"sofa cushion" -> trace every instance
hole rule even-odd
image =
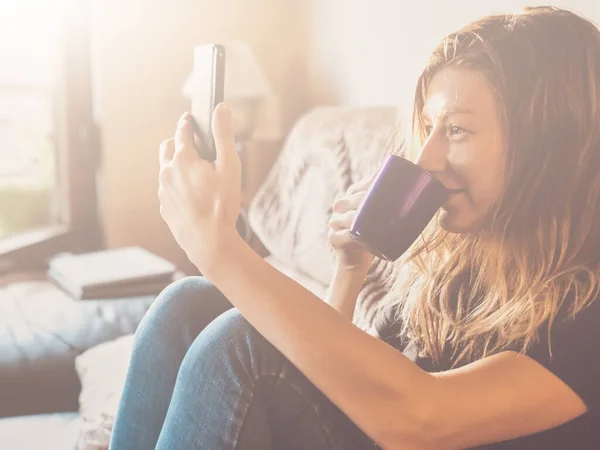
[[[337,194],[344,192],[351,184],[375,174],[388,154],[392,152],[398,153],[397,142],[397,109],[392,107],[321,107],[313,110],[300,119],[293,128],[276,163],[250,205],[249,214],[250,225],[271,255],[272,260],[287,268],[287,274],[302,284],[308,278],[321,285],[327,286],[333,274],[334,256],[328,242],[328,222],[331,215],[331,207]],[[391,268],[388,262],[378,261],[372,269],[357,304],[355,320],[362,328],[369,328],[378,305],[382,304],[387,288],[384,281]]]
[[[81,425],[78,443],[78,450],[99,450],[108,449],[113,425],[124,385],[133,343],[133,335],[128,335],[109,342],[104,343],[88,350],[77,357],[75,361],[75,367],[79,376],[82,388],[79,398],[79,410],[81,417]]]
[[[75,450],[79,431],[79,415],[75,412],[67,412],[68,413],[44,414],[5,418],[0,420],[0,441],[2,449],[27,450],[54,449]]]
[[[330,281],[333,268],[333,257],[327,241],[328,221],[331,214],[331,207],[336,195],[344,191],[353,183],[376,172],[385,157],[392,150],[391,139],[395,127],[396,113],[395,108],[359,108],[323,107],[314,110],[300,119],[291,132],[278,159],[250,205],[249,218],[252,228],[270,253],[283,263],[325,284]]]
[[[96,300],[76,301],[49,282],[40,278],[0,286],[0,381],[0,416],[14,416],[76,410],[79,391],[79,380],[73,364],[77,355],[98,344],[133,332],[153,300],[154,296]]]

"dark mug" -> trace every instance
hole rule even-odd
[[[449,196],[450,192],[444,185],[419,166],[399,156],[389,155],[373,181],[359,209],[350,229],[350,235],[377,257],[391,261],[397,260],[414,242]]]

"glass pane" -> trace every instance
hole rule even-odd
[[[60,208],[56,172],[57,152],[55,143],[54,102],[61,59],[61,32],[62,2],[47,0],[22,0],[18,2],[0,2],[0,60],[2,64],[0,71],[0,238],[42,227],[60,223]]]

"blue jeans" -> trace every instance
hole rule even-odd
[[[292,450],[375,449],[373,442],[361,431],[275,348],[254,329],[214,286],[202,277],[188,277],[172,284],[161,293],[142,321],[136,333],[131,361],[112,436],[111,450],[131,450],[254,449],[258,450],[281,449]]]

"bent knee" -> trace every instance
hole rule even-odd
[[[200,338],[195,340],[188,351],[181,367],[183,372],[195,371],[199,368],[206,370],[210,367],[214,369],[234,360],[238,362],[248,361],[248,357],[256,353],[258,347],[263,345],[256,345],[263,339],[237,309],[232,309],[223,313],[213,320],[202,332]]]
[[[162,324],[172,324],[201,323],[212,319],[230,307],[229,303],[213,284],[204,277],[196,276],[191,276],[177,280],[165,288],[157,297],[147,312],[140,326],[154,326]]]
[[[172,316],[185,317],[190,315],[194,316],[199,309],[205,310],[217,307],[222,308],[223,303],[227,301],[214,285],[204,277],[198,276],[190,276],[178,280],[172,283],[161,292],[154,303],[157,309],[160,313]]]
[[[272,346],[246,319],[238,310],[234,308],[225,312],[216,318],[207,326],[203,332],[202,346],[204,352],[212,353],[221,355],[225,354],[236,355],[240,357],[244,355],[255,354],[259,351],[263,351]]]
[[[253,384],[262,374],[279,374],[290,364],[284,356],[245,319],[237,309],[232,309],[222,314],[210,323],[193,343],[186,355],[180,367],[179,376],[186,380],[213,379],[234,376],[238,381],[242,379]]]

